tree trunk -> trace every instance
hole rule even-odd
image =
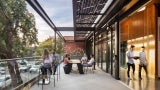
[[[14,60],[9,60],[11,61],[7,61],[9,71],[12,81],[13,86],[15,87],[23,83],[22,79],[20,75],[20,72],[19,71],[17,62]],[[7,58],[9,59],[13,58],[13,51],[12,53],[13,45],[13,35],[11,31],[11,23],[10,23],[6,25],[5,30],[7,30],[6,35],[7,37],[5,41],[7,49]]]
[[[14,65],[13,67],[11,63],[10,62],[10,61],[6,62],[8,63],[8,68],[12,81],[13,86],[16,87],[18,85],[17,82],[17,77],[15,76],[17,76],[14,69]],[[13,61],[12,61],[13,63],[15,62]]]
[[[17,77],[17,83],[18,85],[23,83],[22,78],[21,79],[19,68],[17,62],[15,64],[15,70]]]
[[[12,81],[13,86],[15,87],[23,83],[21,76],[20,77],[20,72],[19,71],[17,62],[13,60],[11,60],[7,62],[8,64],[9,73],[10,73]]]

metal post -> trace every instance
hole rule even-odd
[[[59,64],[56,69],[57,69],[56,72],[57,70],[57,80],[58,82],[58,77],[59,71],[58,71]]]
[[[95,57],[95,39],[96,41],[95,36],[95,31],[94,29],[93,36],[93,45],[94,51],[93,49],[94,55],[94,59]],[[94,70],[96,70],[95,66],[96,62],[94,62]]]
[[[119,58],[120,58],[119,56],[120,52],[119,54],[120,49],[119,51],[120,44],[119,40],[120,42],[119,37],[120,37],[119,34],[120,33],[119,30],[119,22],[115,22],[115,54],[116,64],[115,73],[115,77],[118,81],[120,79],[119,74]]]
[[[110,29],[111,33],[111,41],[110,48],[111,46],[110,52],[110,56],[111,54],[110,58],[111,68],[111,75],[113,75],[113,27],[111,25]]]
[[[56,40],[57,42],[56,37],[56,31],[55,33],[55,39],[54,37],[55,41],[54,39],[55,42],[54,49],[56,49]]]
[[[60,78],[60,59],[59,61],[59,80]]]

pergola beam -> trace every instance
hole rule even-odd
[[[96,29],[92,27],[78,27],[77,26],[76,31],[94,31]]]
[[[60,31],[74,31],[74,27],[57,27],[57,30]]]
[[[37,0],[26,0],[38,14],[42,17],[51,28],[58,34],[61,39],[65,41],[64,37],[62,35],[58,30],[57,32],[57,29],[53,22],[52,21],[46,13],[38,2]]]
[[[77,13],[77,15],[104,15],[101,13]]]
[[[98,24],[96,23],[75,23],[78,24]]]

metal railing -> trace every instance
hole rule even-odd
[[[42,61],[41,56],[35,56],[31,57],[25,57],[21,58],[5,59],[0,59],[0,90],[22,90],[23,87],[25,90],[30,88],[32,84],[33,84],[41,79],[40,77],[39,79],[40,66],[41,68],[42,63],[41,63]],[[22,79],[23,83],[16,87],[15,87],[13,82],[12,82],[13,80],[11,79],[11,75],[9,71],[8,64],[14,65],[15,61],[17,63],[19,72],[20,72],[20,76]],[[59,64],[57,68],[57,72],[55,76],[56,76],[57,80],[56,80],[57,82],[59,78],[60,80],[60,63],[62,62],[61,57],[59,63]],[[54,81],[54,86],[55,84],[55,79]],[[15,70],[14,68],[13,70]]]
[[[21,79],[22,77],[23,84],[26,83],[39,75],[38,72],[41,62],[41,57],[39,56],[36,56],[32,57],[25,57],[21,58],[5,59],[1,59],[0,62],[0,90],[11,90],[15,87],[12,86],[14,86],[12,81],[10,71],[9,73],[8,63],[14,64],[15,62],[17,63],[20,74]],[[15,70],[14,68],[13,70]]]

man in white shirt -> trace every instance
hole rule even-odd
[[[143,51],[139,52],[139,58],[140,62],[139,67],[139,79],[141,80],[142,79],[141,74],[142,66],[145,71],[147,76],[148,74],[147,67],[147,63],[145,51],[145,47],[143,46],[142,45],[141,50]]]
[[[87,61],[87,57],[85,53],[84,55],[81,59],[82,64],[86,63]]]
[[[133,61],[135,57],[134,56],[134,52],[133,54],[134,48],[136,46],[132,45],[131,44],[130,48],[129,52],[128,50],[126,54],[128,59],[127,66],[128,64],[127,76],[128,74],[128,79],[131,80],[130,75],[130,67],[131,65],[133,72],[133,76],[135,71],[135,66],[134,61]]]
[[[94,55],[91,55],[91,59],[89,60],[90,61],[83,64],[81,64],[85,67],[92,66],[94,62]]]

